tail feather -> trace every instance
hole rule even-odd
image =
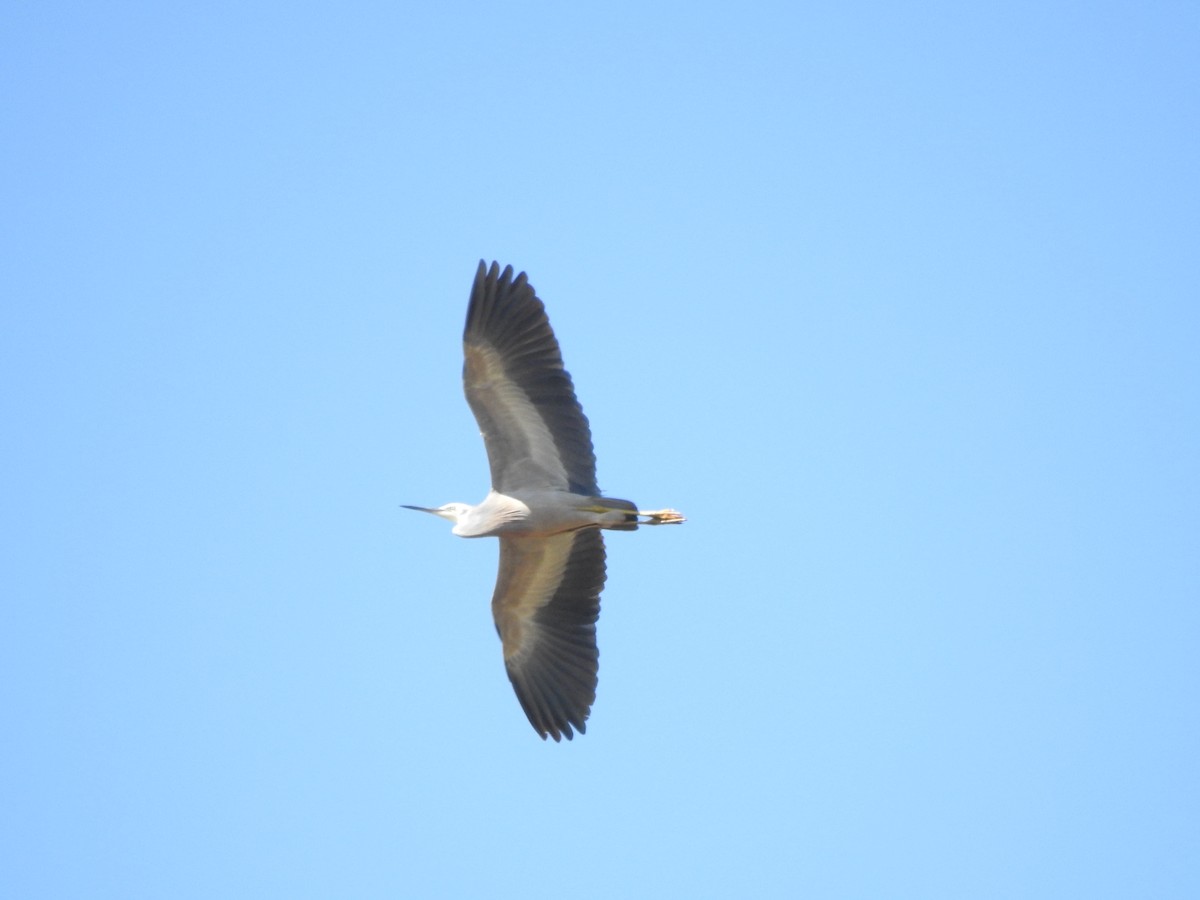
[[[624,516],[618,519],[616,515],[612,517],[613,521],[605,523],[602,527],[612,530],[632,531],[638,528],[637,506],[630,501],[616,498],[600,497],[590,498],[590,503],[597,507],[616,512],[623,512]]]

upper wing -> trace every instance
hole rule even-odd
[[[492,604],[495,623],[502,642],[506,669],[520,703],[533,727],[543,736],[572,738],[572,726],[582,734],[596,693],[598,662],[595,627],[599,612],[599,597],[606,579],[604,542],[599,529],[584,529],[543,538],[523,538],[501,535],[499,573]]]
[[[502,272],[494,261],[489,271],[481,260],[475,277],[464,332],[464,389],[485,441],[494,489],[502,493],[524,488],[560,489],[583,494],[596,494],[595,461],[588,420],[582,412],[545,311],[523,272],[513,279],[511,265]]]

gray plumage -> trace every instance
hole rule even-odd
[[[491,470],[492,490],[478,506],[453,502],[437,508],[410,507],[452,520],[455,534],[466,537],[499,536],[500,544],[499,572],[491,606],[510,681],[531,724],[542,737],[573,738],[573,729],[583,734],[596,692],[598,663],[595,627],[606,574],[605,549],[600,529],[635,530],[639,524],[675,524],[685,520],[674,510],[639,511],[631,501],[602,497],[596,485],[595,460],[590,431],[543,306],[524,275],[480,262],[473,286],[464,331],[464,391],[483,435]]]

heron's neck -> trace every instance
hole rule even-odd
[[[452,531],[456,535],[466,537],[478,537],[495,535],[511,528],[513,524],[521,521],[528,517],[529,509],[524,503],[512,497],[491,490],[486,498],[478,505],[470,508],[458,521]]]

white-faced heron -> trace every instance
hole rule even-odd
[[[490,463],[492,489],[480,504],[449,503],[437,508],[409,507],[453,521],[453,534],[465,537],[499,536],[500,542],[499,572],[491,605],[508,675],[528,719],[541,737],[573,738],[572,727],[582,733],[596,694],[598,659],[595,628],[606,571],[602,529],[633,531],[640,525],[680,524],[685,518],[674,510],[641,511],[630,501],[601,496],[596,481],[596,462],[587,418],[582,411],[543,306],[525,276],[479,262],[464,329],[464,389],[481,431]]]

